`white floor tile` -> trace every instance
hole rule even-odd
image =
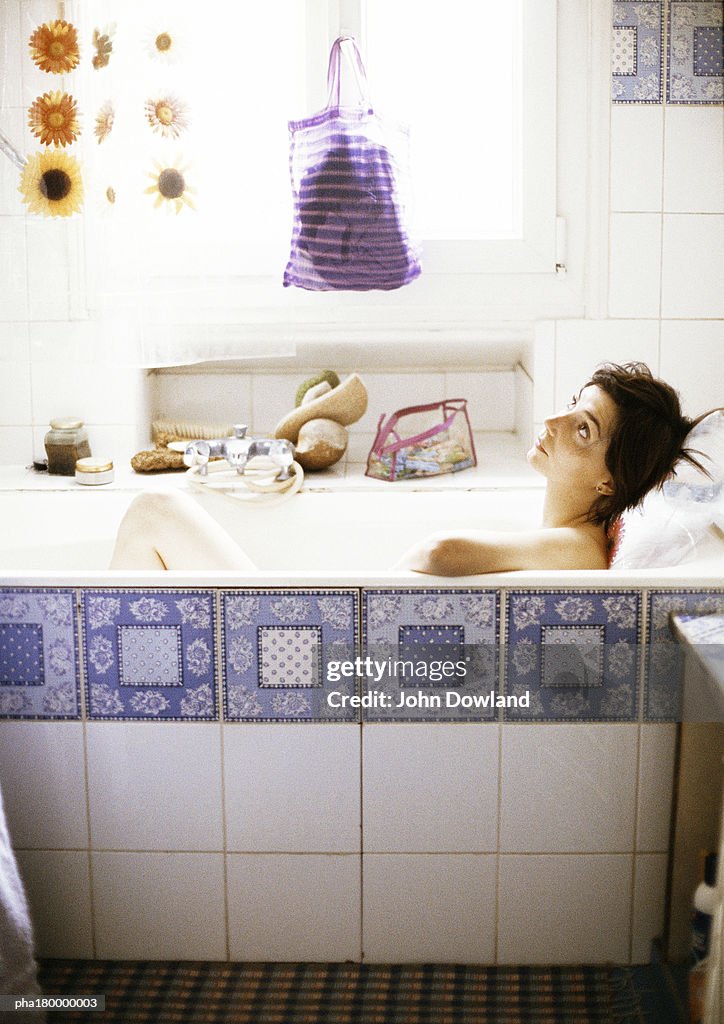
[[[363,726],[364,791],[363,796],[363,848],[369,852],[479,852],[496,850],[497,841],[498,763],[498,727],[493,724],[384,724]]]
[[[641,726],[639,769],[638,818],[637,822],[636,849],[643,851],[664,851],[668,849],[674,778],[674,768],[676,737],[676,726],[672,724],[660,724],[648,723]]]
[[[92,876],[96,946],[96,956],[101,959],[177,960],[226,960],[224,897],[224,867],[222,854],[180,853],[93,853],[92,858]]]
[[[30,905],[37,956],[51,958],[93,958],[89,865],[87,851],[19,850],[16,855]]]
[[[505,855],[500,857],[499,888],[498,960],[502,964],[582,964],[627,963],[629,956],[629,941],[631,906],[631,855]]]
[[[633,850],[637,725],[547,724],[503,725],[500,849],[507,852],[618,852]]]
[[[495,954],[495,874],[497,858],[493,855],[391,855],[369,854],[364,857],[363,874],[364,878],[363,943],[365,960],[374,963],[432,962],[493,963]]]
[[[86,804],[82,724],[78,722],[31,722],[5,721],[0,723],[0,777],[9,829],[14,846],[25,848],[88,849],[88,828]]]
[[[211,724],[193,723],[110,723],[90,722],[87,726],[89,797],[92,847],[96,849],[141,850],[223,850],[221,781],[220,726]]]
[[[651,940],[663,936],[666,888],[667,854],[654,854],[637,855],[635,868],[633,930],[631,959],[633,963],[642,964],[651,962]]]
[[[234,851],[353,852],[359,849],[360,823],[360,784],[359,727],[354,725],[318,724],[260,724],[224,726],[224,767],[227,849]]]
[[[361,949],[360,934],[360,859],[358,855],[256,855],[230,854],[227,859],[229,931],[230,956],[232,960],[257,961],[359,961]]]

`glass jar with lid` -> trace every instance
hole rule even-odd
[[[50,420],[50,430],[46,433],[44,441],[48,462],[48,473],[67,476],[74,476],[76,463],[78,459],[90,457],[92,453],[89,445],[87,433],[81,420],[69,417]]]

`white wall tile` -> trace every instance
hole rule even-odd
[[[462,397],[468,399],[468,414],[473,430],[504,431],[512,431],[515,427],[515,379],[513,370],[495,372],[459,374],[455,373],[445,373],[445,397],[450,398]]]
[[[649,963],[651,959],[651,943],[654,938],[661,937],[663,933],[666,891],[667,855],[663,853],[638,855],[635,862],[634,905],[631,959],[632,963],[641,964]]]
[[[533,414],[534,424],[542,421],[555,410],[556,333],[558,325],[550,320],[537,323],[535,329],[534,354],[534,363],[532,373],[534,384],[534,397]]]
[[[638,811],[636,849],[646,851],[663,851],[668,850],[671,809],[673,792],[676,737],[676,725],[647,723],[641,726],[640,743],[638,793]]]
[[[364,960],[370,962],[402,963],[406,962],[467,963],[494,963],[495,908],[496,904],[496,856],[463,854],[396,855],[368,854],[363,859],[363,879]]]
[[[199,372],[192,374],[180,374],[162,373],[153,375],[152,419],[170,420],[174,422],[228,426],[238,422],[252,426],[251,376],[234,373],[224,374]]]
[[[663,318],[724,318],[724,289],[722,285],[722,269],[724,265],[724,215],[684,214],[665,214],[663,229],[662,312]]]
[[[659,105],[638,106],[633,104],[619,104],[611,107],[610,205],[613,212],[652,212],[661,210],[663,146],[663,107]]]
[[[250,377],[252,400],[251,423],[256,434],[273,434],[277,423],[295,408],[295,400],[297,388],[306,379],[316,374],[301,368],[299,374],[255,374]]]
[[[164,960],[226,960],[223,854],[194,853],[129,853],[92,853],[92,877],[96,954],[99,959]]]
[[[227,859],[229,950],[231,959],[243,961],[359,961],[361,952],[360,879],[360,855],[228,854]]]
[[[12,426],[8,427],[0,426],[0,465],[28,465],[33,457],[33,434],[31,426]]]
[[[609,316],[617,318],[645,318],[658,317],[660,301],[661,233],[661,215],[649,213],[611,214],[610,223],[609,310]]]
[[[129,850],[219,850],[223,848],[221,789],[220,727],[214,724],[192,723],[111,723],[89,722],[87,728],[88,774],[91,839],[93,848]]]
[[[631,855],[505,855],[500,857],[499,884],[498,960],[501,964],[581,964],[624,963],[628,962],[631,903]]]
[[[441,401],[445,396],[445,375],[441,373],[431,373],[422,372],[413,374],[396,373],[384,374],[364,373],[363,380],[368,392],[368,407],[364,416],[349,429],[369,432],[376,431],[379,418],[383,413],[388,415],[404,407]]]
[[[712,213],[724,213],[724,119],[721,106],[676,106],[666,105],[665,110],[664,209],[667,212]]]
[[[27,424],[31,423],[31,392],[30,365],[28,360],[13,362],[2,360],[0,364],[0,424],[5,426]]]
[[[655,320],[606,320],[598,321],[572,320],[557,323],[556,348],[555,409],[561,409],[589,378],[601,362],[615,362],[644,361],[656,374],[658,366],[659,322]]]
[[[498,728],[492,724],[388,724],[363,726],[364,789],[363,794],[363,848],[370,852],[463,852],[495,850],[497,845],[498,759]]]
[[[27,322],[0,322],[0,371],[5,363],[30,363],[30,352],[29,329]],[[3,382],[0,381],[0,388]]]
[[[503,725],[500,849],[513,852],[563,852],[624,851],[633,849],[637,727],[633,725],[547,724]]]
[[[359,728],[352,725],[321,724],[287,725],[281,734],[279,724],[228,725],[224,730],[224,764],[227,849],[234,851],[351,852],[359,850],[360,810],[360,775]]]
[[[27,241],[28,316],[32,320],[65,321],[69,315],[69,260],[68,227],[62,218],[45,218],[30,216],[26,219]]]
[[[88,848],[82,725],[78,722],[27,722],[5,721],[0,724],[0,775],[8,824],[14,845],[25,848]]]
[[[518,364],[515,369],[514,375],[515,387],[515,430],[520,442],[520,449],[523,453],[529,449],[534,439],[533,417],[534,395],[534,382],[522,365]]]
[[[709,409],[722,405],[724,390],[724,321],[663,321],[661,325],[661,375],[679,391],[685,413],[693,417]]]
[[[28,287],[26,249],[26,224],[24,216],[3,216],[0,220],[0,321],[26,321],[28,314]]]
[[[90,890],[89,861],[87,851],[18,850],[17,859],[25,886],[32,918],[36,953],[39,957],[92,959],[93,955]]]

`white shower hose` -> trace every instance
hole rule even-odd
[[[218,492],[233,499],[245,501],[251,507],[267,508],[285,501],[300,490],[304,477],[304,472],[300,464],[294,460],[291,465],[291,476],[285,480],[278,480],[279,468],[272,460],[260,456],[255,458],[245,469],[241,475],[224,460],[216,460],[206,464],[207,473],[201,474],[199,466],[189,468],[186,473],[187,482],[191,487]]]

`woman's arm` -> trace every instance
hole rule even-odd
[[[517,533],[478,531],[462,532],[458,534],[436,534],[410,549],[396,566],[427,574],[445,576],[461,576],[528,569],[607,569],[605,540],[600,529],[586,526],[553,528]]]

